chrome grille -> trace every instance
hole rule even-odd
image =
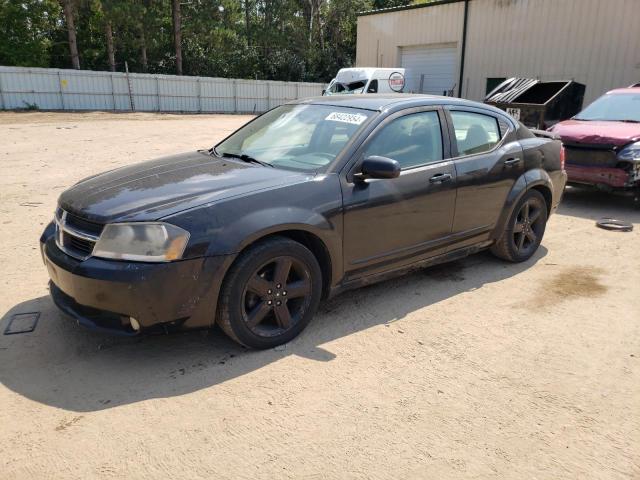
[[[103,228],[102,225],[88,221],[58,208],[55,215],[56,235],[56,244],[62,251],[75,258],[83,260],[91,256],[96,243]]]

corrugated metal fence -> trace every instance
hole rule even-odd
[[[0,67],[0,109],[36,108],[47,110],[99,110],[169,112],[241,112],[246,113],[261,112],[295,99],[321,95],[323,85],[318,83],[289,82],[146,74],[93,71],[13,67]]]

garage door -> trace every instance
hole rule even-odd
[[[453,89],[455,95],[457,82],[455,76],[457,68],[457,44],[443,44],[401,48],[401,66],[406,69],[406,83],[405,92],[424,93],[442,95],[444,91]]]

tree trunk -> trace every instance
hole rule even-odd
[[[67,26],[69,48],[72,66],[75,69],[80,70],[80,65],[77,45],[75,24],[74,15],[74,8],[72,2],[74,0],[63,0],[63,7],[65,19]]]
[[[245,0],[244,2],[245,10],[245,27],[247,46],[250,46],[251,42],[250,23],[250,5],[249,0]]]
[[[321,18],[322,16],[321,8],[322,0],[318,0],[316,8],[316,27],[318,31],[319,42],[321,50],[324,50],[324,35]]]
[[[271,32],[272,16],[272,6],[270,0],[264,0],[264,31],[269,33],[267,33],[268,36]],[[270,53],[269,42],[271,41],[271,37],[263,35],[263,41],[264,43],[263,50],[265,58],[269,59]]]
[[[143,72],[147,72],[148,68],[148,63],[147,52],[146,41],[144,32],[144,28],[141,28],[140,33],[140,45],[141,63]]]
[[[174,43],[176,59],[176,71],[177,75],[183,75],[182,66],[182,60],[181,37],[181,23],[180,4],[180,0],[172,0],[173,24]]]
[[[106,37],[107,45],[107,51],[110,71],[114,72],[116,71],[115,58],[115,50],[113,38],[112,26],[110,21],[107,21],[105,28]]]
[[[313,35],[313,31],[314,9],[314,4],[313,0],[309,0],[310,8],[310,12],[308,22],[308,42],[310,46],[312,43]]]

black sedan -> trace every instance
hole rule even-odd
[[[457,259],[486,248],[507,261],[520,262],[529,259],[540,245],[549,215],[557,208],[566,180],[560,141],[538,136],[498,109],[469,101],[447,97],[400,95],[368,95],[314,98],[280,106],[254,119],[211,149],[172,156],[111,171],[85,179],[61,194],[54,221],[45,229],[41,239],[43,256],[49,273],[51,294],[58,307],[87,327],[128,335],[180,329],[212,327],[216,322],[231,338],[250,348],[268,348],[292,340],[310,322],[322,298],[414,268]]]

